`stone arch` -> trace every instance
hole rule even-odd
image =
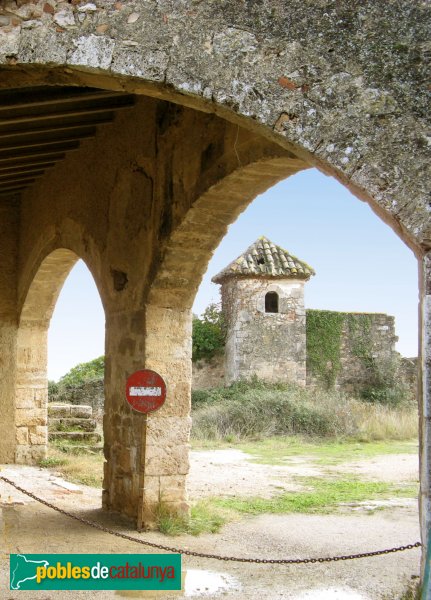
[[[292,175],[307,167],[306,163],[288,153],[284,156],[263,156],[259,159],[254,158],[247,164],[239,165],[218,182],[209,186],[199,198],[195,201],[178,226],[172,233],[166,245],[162,250],[161,263],[148,294],[148,304],[161,307],[188,310],[192,306],[196,292],[211,256],[226,233],[229,226],[258,194],[262,193],[279,181]]]
[[[203,2],[191,9],[184,3],[171,12],[136,1],[125,9],[102,2],[96,11],[88,9],[83,19],[82,6],[62,6],[40,16],[21,12],[14,18],[17,28],[10,27],[13,10],[5,15],[3,51],[0,55],[0,88],[27,85],[88,85],[151,96],[216,114],[253,130],[334,175],[368,201],[413,245],[429,248],[431,244],[430,226],[426,206],[427,143],[424,128],[427,118],[427,91],[425,77],[428,6],[403,0],[391,5],[384,1],[345,4],[322,2],[311,7],[298,0],[292,2],[263,0],[238,6],[226,1],[213,6]],[[109,27],[98,28],[104,18]],[[409,210],[414,202],[416,211]]]
[[[35,463],[46,455],[47,439],[47,337],[50,321],[59,295],[66,279],[79,257],[75,252],[66,248],[57,248],[47,254],[35,270],[34,276],[25,294],[19,318],[17,342],[15,413],[16,421],[16,439],[15,462],[30,464]]]

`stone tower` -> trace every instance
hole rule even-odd
[[[305,386],[306,380],[306,319],[304,303],[304,285],[314,273],[312,268],[266,238],[262,236],[240,256],[214,277],[212,281],[221,285],[222,307],[227,325],[227,333],[225,357],[226,363],[226,383],[255,376],[260,379],[273,382],[292,381]]]

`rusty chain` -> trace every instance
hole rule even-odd
[[[420,547],[422,546],[421,542],[406,545],[383,550],[347,555],[328,557],[297,559],[278,559],[250,558],[238,557],[204,553],[180,548],[172,547],[138,538],[107,528],[93,521],[88,520],[58,507],[22,488],[4,476],[0,476],[0,480],[4,481],[25,495],[65,516],[96,529],[126,540],[168,552],[203,558],[208,558],[223,561],[229,561],[245,563],[270,564],[305,564],[324,563],[357,559],[390,554]]]

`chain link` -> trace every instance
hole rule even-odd
[[[65,516],[96,529],[126,540],[157,549],[189,556],[213,559],[221,561],[229,561],[245,563],[268,564],[306,564],[323,563],[341,561],[385,555],[421,547],[423,545],[419,542],[415,543],[383,550],[355,554],[316,558],[280,559],[248,558],[204,553],[180,548],[172,547],[138,538],[107,528],[97,523],[68,512],[56,506],[28,491],[22,488],[4,476],[0,476],[0,480],[4,481],[25,495]]]

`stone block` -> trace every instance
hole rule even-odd
[[[41,460],[46,457],[47,451],[47,445],[20,445],[16,447],[15,458],[15,462],[18,464],[25,464],[32,465],[36,464]]]
[[[171,444],[174,439],[176,444],[188,444],[190,436],[191,425],[192,421],[190,417],[158,417],[156,412],[154,415],[149,415],[147,425],[147,445],[156,445],[165,446]]]
[[[24,426],[41,426],[47,424],[47,411],[44,409],[16,409],[16,423],[17,427]]]
[[[19,445],[28,445],[29,441],[29,435],[28,428],[26,427],[17,427],[16,432],[16,443]]]
[[[62,417],[70,417],[70,413],[71,405],[62,405],[48,404],[48,413],[49,417],[59,418]]]
[[[17,389],[16,396],[16,408],[43,408],[46,394],[46,390],[38,390],[26,387]]]
[[[47,426],[37,426],[30,428],[29,433],[30,445],[43,445],[47,444]]]
[[[114,460],[115,466],[118,469],[123,473],[131,474],[137,468],[136,461],[136,457],[137,453],[135,448],[130,448],[118,447],[115,452],[115,456]]]
[[[70,408],[70,415],[71,417],[80,418],[91,418],[92,416],[92,408],[91,406],[83,405],[72,405]]]
[[[161,502],[187,502],[187,495],[185,481],[185,476],[177,475],[175,476],[166,476],[160,477],[159,493]]]
[[[190,448],[186,445],[179,445],[172,447],[165,447],[147,446],[146,459],[146,467],[145,471],[146,475],[186,475],[189,470],[189,460],[188,453]]]

